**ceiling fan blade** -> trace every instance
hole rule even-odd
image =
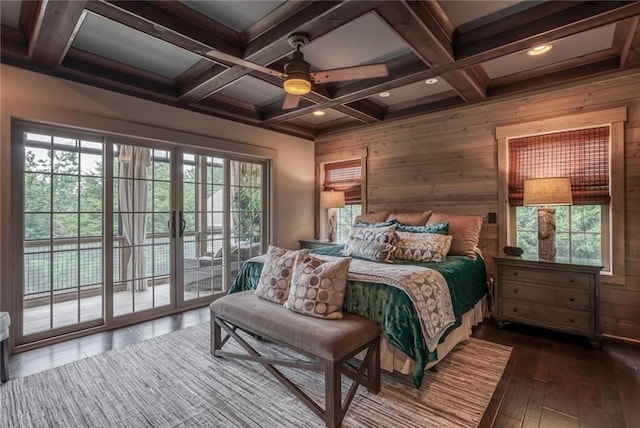
[[[206,53],[206,56],[219,60],[243,67],[261,72],[281,78],[285,77],[283,73],[255,63],[227,54],[217,50],[211,50]]]
[[[341,68],[309,73],[314,81],[319,84],[338,81],[367,79],[371,78],[388,76],[388,70],[386,64],[382,63],[380,64],[376,64],[360,66]]]
[[[298,106],[301,96],[299,95],[295,95],[287,93],[286,94],[283,103],[282,108],[283,110],[296,108]]]

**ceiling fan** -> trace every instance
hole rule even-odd
[[[225,60],[238,65],[279,77],[284,79],[283,88],[286,93],[283,103],[282,109],[297,108],[301,96],[311,92],[312,83],[319,84],[340,81],[365,79],[388,76],[387,66],[383,63],[326,70],[312,72],[310,64],[304,60],[301,48],[308,44],[309,40],[305,33],[294,33],[289,37],[288,42],[295,50],[290,61],[284,65],[284,73],[241,59],[236,58],[218,51],[209,51],[207,55],[218,59]]]

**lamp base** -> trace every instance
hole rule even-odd
[[[329,207],[328,212],[327,236],[329,242],[334,242],[336,238],[336,225],[337,227],[336,211],[334,208],[330,208]]]
[[[538,208],[538,255],[539,259],[553,261],[555,260],[556,252],[556,227],[555,216],[556,210],[552,208]]]

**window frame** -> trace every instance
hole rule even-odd
[[[315,164],[315,194],[314,198],[315,202],[314,213],[315,213],[314,226],[314,235],[317,240],[326,234],[326,227],[322,227],[327,224],[327,215],[326,210],[320,209],[320,195],[324,180],[324,165],[330,163],[360,159],[361,163],[361,213],[367,213],[367,162],[368,150],[366,147],[359,149],[353,149],[346,152],[341,152],[322,155],[316,155]]]
[[[547,119],[512,125],[496,127],[496,138],[498,146],[498,204],[499,226],[499,248],[513,244],[515,240],[515,207],[511,207],[508,200],[508,139],[601,126],[610,126],[609,168],[610,172],[610,204],[601,206],[608,207],[608,215],[603,215],[602,227],[603,233],[602,249],[603,255],[609,262],[602,263],[610,267],[609,271],[601,273],[606,283],[625,285],[625,248],[624,239],[613,239],[625,236],[624,156],[624,123],[627,119],[627,107],[619,107],[611,109]]]

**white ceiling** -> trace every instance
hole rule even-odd
[[[527,55],[527,50],[518,52],[508,55],[483,63],[484,68],[489,78],[496,78],[552,64],[561,61],[610,48],[612,45],[615,28],[615,24],[611,24],[551,42],[552,48],[550,51],[542,55],[532,56]]]
[[[371,100],[382,105],[390,106],[396,104],[445,92],[454,90],[444,79],[439,79],[437,83],[428,86],[423,80],[411,84],[386,91],[390,94],[389,97],[380,97],[378,94],[369,98]]]
[[[90,12],[88,12],[74,40],[72,46],[79,49],[102,56],[170,78],[174,78],[202,59],[195,54],[143,33]]]
[[[285,1],[272,1],[264,0],[256,1],[234,0],[214,0],[183,0],[182,3],[203,14],[219,22],[223,22],[227,26],[237,32],[242,32],[282,4]]]
[[[284,99],[284,94],[282,88],[273,85],[248,75],[241,78],[219,91],[222,95],[242,100],[251,104],[262,106]]]

